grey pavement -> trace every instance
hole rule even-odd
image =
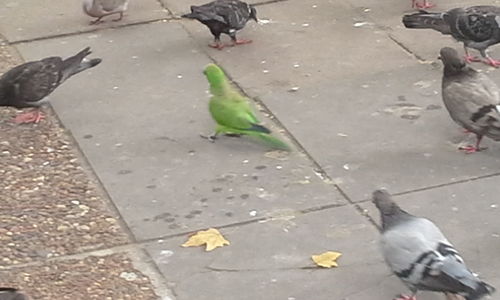
[[[194,21],[180,20],[176,17],[202,1],[156,0],[131,1],[131,6],[122,22],[91,26],[78,5],[63,1],[8,0],[0,4],[0,31],[27,61],[51,55],[69,55],[86,46],[91,46],[96,57],[103,57],[103,64],[68,81],[49,97],[62,123],[70,130],[89,163],[134,236],[137,246],[147,251],[176,299],[272,299],[297,300],[316,299],[383,300],[407,290],[387,269],[377,249],[377,214],[368,199],[374,188],[387,187],[408,211],[434,219],[461,251],[472,269],[494,286],[500,287],[500,218],[499,204],[500,144],[485,140],[489,150],[469,156],[456,150],[464,135],[448,116],[440,97],[441,66],[436,59],[441,46],[462,47],[449,38],[432,31],[405,30],[400,23],[401,14],[410,12],[410,1],[351,0],[347,1],[256,1],[259,17],[271,21],[264,25],[249,23],[239,36],[255,40],[253,44],[217,51],[206,46],[212,39],[206,27]],[[223,138],[212,144],[200,138],[199,133],[210,133],[214,125],[207,111],[208,91],[202,68],[213,60],[222,66],[233,80],[256,104],[266,125],[294,145],[294,151],[287,156],[245,139]],[[189,233],[217,226],[232,245],[208,253],[199,248],[180,248]],[[339,269],[315,269],[309,256],[329,250],[342,252]],[[435,1],[439,10],[475,3],[471,1]],[[500,72],[482,65],[476,65],[498,81]],[[441,295],[422,293],[421,300],[441,299]],[[492,56],[500,56],[500,46],[492,47]]]

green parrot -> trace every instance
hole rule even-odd
[[[209,110],[213,118],[217,124],[215,132],[212,136],[207,137],[212,143],[216,139],[217,135],[221,133],[232,136],[247,135],[259,139],[274,148],[282,150],[289,151],[290,147],[284,142],[277,138],[272,136],[270,130],[264,126],[260,125],[248,100],[232,87],[224,73],[216,64],[210,64],[205,68],[204,73],[209,82],[212,96],[209,103]]]

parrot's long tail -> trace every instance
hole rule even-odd
[[[280,150],[289,151],[292,149],[291,148],[288,144],[281,140],[269,134],[263,133],[257,133],[253,132],[255,133],[248,134],[255,137],[266,143],[268,145],[274,148]]]

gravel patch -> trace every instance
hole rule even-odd
[[[42,108],[48,117],[39,124],[15,124],[10,121],[18,113],[17,109],[0,107],[0,250],[1,254],[0,267],[10,265],[30,262],[45,258],[110,247],[127,243],[128,239],[120,225],[117,217],[95,182],[82,166],[82,162],[72,139],[60,125],[55,115],[49,107]],[[0,43],[0,72],[4,72],[20,62],[15,51]]]
[[[119,253],[106,256],[91,256],[81,259],[57,260],[42,265],[17,268],[11,271],[0,271],[3,286],[14,286],[33,299],[97,299],[101,300],[122,299],[132,299],[136,300],[147,299],[159,299],[153,290],[149,278],[134,268],[126,253]]]

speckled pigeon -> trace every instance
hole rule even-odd
[[[4,74],[0,78],[0,106],[12,106],[18,108],[33,107],[37,107],[41,105],[41,100],[51,93],[68,78],[87,69],[98,65],[102,60],[98,58],[85,60],[85,57],[91,54],[90,47],[87,47],[74,56],[68,58],[64,60],[60,57],[50,57],[37,61],[28,62],[15,67]],[[37,110],[18,115],[15,120],[16,123],[36,123],[43,119],[43,115],[37,108]]]
[[[477,300],[488,294],[493,293],[496,289],[482,281],[467,268],[458,252],[434,223],[427,219],[411,215],[400,208],[392,199],[390,194],[384,190],[376,190],[373,194],[373,201],[380,213],[382,226],[381,237],[381,249],[386,262],[393,272],[397,276],[407,285],[411,292],[411,296],[401,296],[399,300],[416,300],[416,291],[423,290],[446,293],[448,299],[453,299],[454,294],[462,296],[467,300]]]
[[[244,2],[237,0],[218,0],[199,6],[191,6],[191,13],[181,16],[185,18],[195,19],[206,25],[210,30],[214,37],[214,43],[208,46],[221,50],[225,47],[220,41],[220,35],[224,33],[230,36],[232,43],[228,46],[233,46],[253,42],[249,40],[236,39],[236,32],[243,29],[248,21],[252,19],[258,22],[256,10],[254,7]]]
[[[427,28],[436,30],[446,35],[450,35],[458,41],[463,42],[466,55],[465,58],[467,62],[482,61],[492,66],[496,67],[500,66],[500,61],[490,57],[486,51],[489,46],[496,44],[500,42],[500,7],[492,6],[474,6],[466,8],[457,8],[441,13],[435,13],[423,11],[416,13],[403,16],[403,22],[406,28],[410,28],[423,29]],[[485,60],[469,55],[468,48],[477,49]]]
[[[90,24],[96,24],[100,23],[103,17],[115,14],[120,14],[119,18],[112,21],[120,21],[123,17],[124,12],[127,10],[128,6],[129,0],[83,0],[83,9],[86,14],[97,19],[90,22]]]
[[[468,153],[472,153],[484,149],[479,147],[483,135],[489,137],[496,141],[500,141],[500,91],[495,83],[486,75],[477,71],[470,67],[466,66],[465,62],[460,58],[456,50],[447,47],[440,50],[440,58],[444,64],[444,68],[442,82],[442,97],[445,105],[452,119],[466,130],[476,134],[477,140],[475,147],[472,145],[460,148]]]
[[[18,292],[18,290],[14,288],[0,287],[0,300],[28,300],[28,298],[24,295],[22,293]]]

